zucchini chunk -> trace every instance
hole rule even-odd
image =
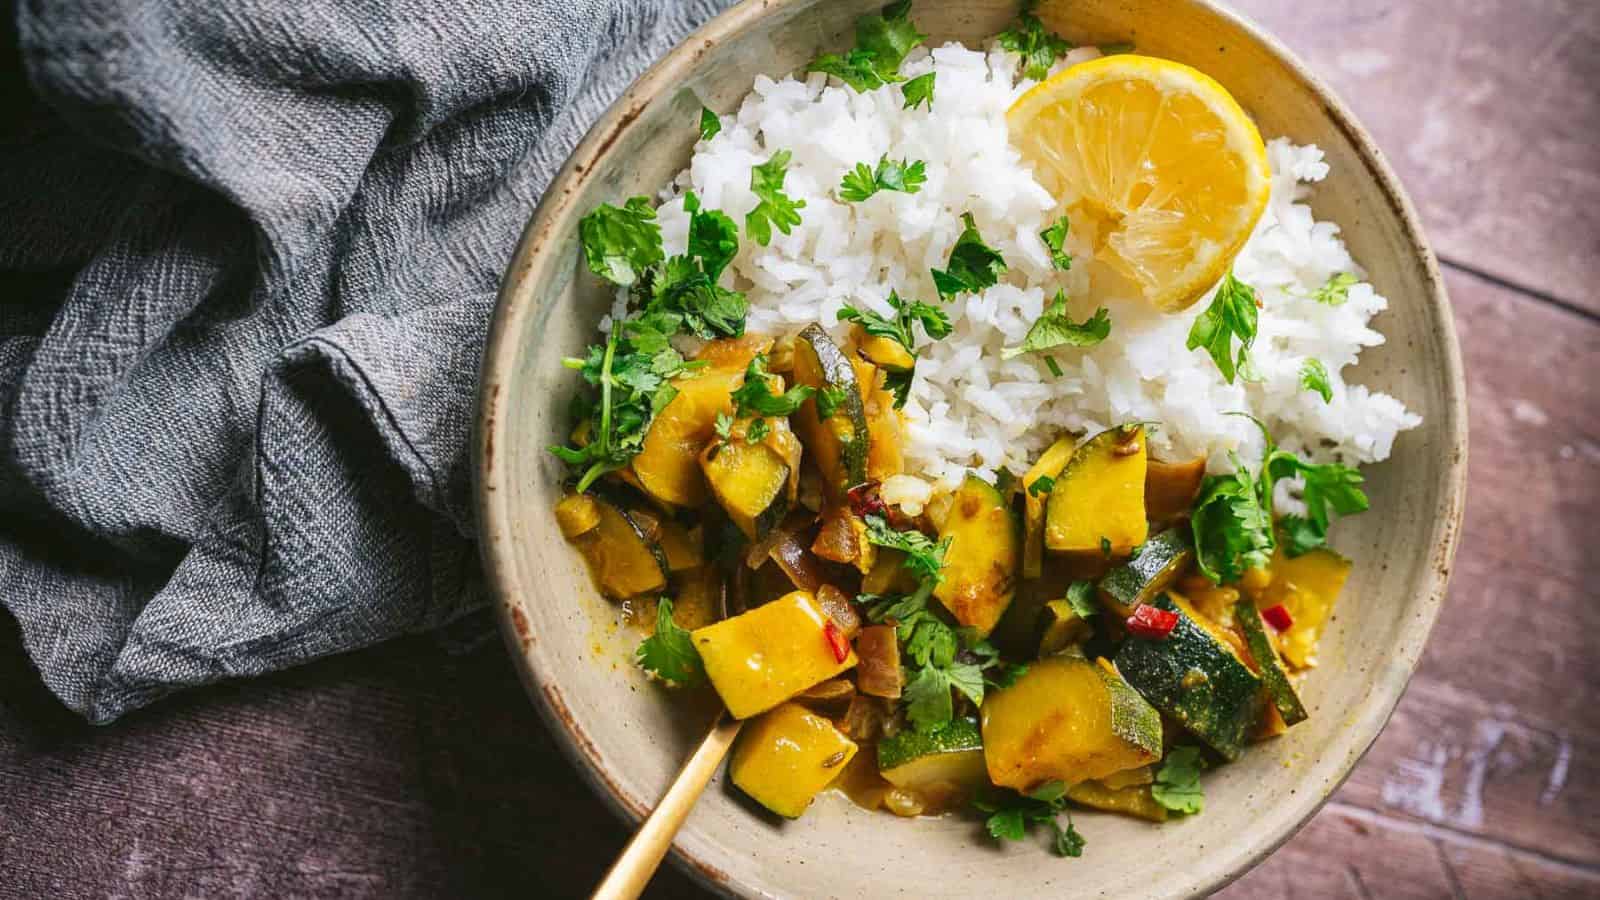
[[[782,521],[789,508],[790,496],[788,488],[791,474],[790,466],[780,454],[765,443],[750,444],[736,434],[728,439],[716,439],[707,445],[700,457],[700,465],[716,499],[737,527],[752,541],[759,541]]]
[[[835,627],[810,592],[797,590],[743,613],[692,632],[692,640],[700,654],[709,680],[734,718],[744,719],[777,706],[808,688],[855,666],[858,658],[850,649],[843,660],[837,659],[826,636],[826,627]]]
[[[901,372],[912,370],[915,365],[915,357],[897,340],[879,335],[868,334],[859,324],[851,328],[851,336],[861,356],[875,366],[887,370]]]
[[[592,497],[598,524],[573,541],[587,562],[598,587],[605,596],[617,601],[662,590],[666,586],[669,569],[667,558],[658,541],[658,524],[652,519],[634,514],[605,499]]]
[[[1057,653],[1071,646],[1079,644],[1088,639],[1093,629],[1089,622],[1081,617],[1067,599],[1056,599],[1046,603],[1040,614],[1040,634],[1038,655],[1042,657]]]
[[[1269,564],[1272,579],[1257,602],[1260,609],[1283,604],[1292,618],[1291,627],[1279,634],[1279,646],[1286,661],[1299,670],[1315,666],[1317,646],[1333,606],[1342,590],[1351,568],[1350,561],[1329,549],[1319,548],[1292,559],[1284,555],[1280,547]]]
[[[1015,520],[1005,499],[995,487],[977,476],[969,473],[956,494],[948,515],[939,531],[940,539],[952,539],[941,571],[942,580],[932,592],[960,624],[974,628],[983,636],[988,635],[1013,600],[1018,566],[1018,538]]]
[[[969,794],[987,781],[982,740],[978,725],[973,719],[958,717],[927,732],[906,729],[882,740],[877,744],[878,766],[883,778],[898,787],[926,796],[947,800],[953,796]]]
[[[595,528],[599,523],[599,510],[593,498],[587,494],[568,493],[555,507],[555,514],[559,528],[568,540],[573,540]]]
[[[1056,440],[1040,457],[1022,478],[1022,486],[1024,501],[1024,532],[1023,577],[1031,579],[1040,577],[1042,569],[1046,508],[1049,492],[1033,493],[1032,486],[1041,478],[1057,479],[1074,454],[1075,440],[1065,435]]]
[[[1188,516],[1198,495],[1206,473],[1207,457],[1201,456],[1183,463],[1170,463],[1151,459],[1147,461],[1145,488],[1146,513],[1149,521],[1155,524],[1165,524]]]
[[[1071,651],[1032,663],[1025,674],[1011,686],[988,694],[981,708],[982,733],[987,770],[992,783],[1026,793],[1049,781],[1060,780],[1069,786],[1149,764],[1160,758],[1162,743],[1161,718],[1155,709],[1105,660],[1093,661]]]
[[[895,396],[884,387],[886,378],[885,372],[864,359],[855,359],[852,363],[863,402],[868,424],[867,478],[880,483],[904,471],[904,448],[905,440],[902,414],[894,406]]]
[[[846,490],[867,480],[869,429],[864,400],[852,364],[817,323],[813,323],[800,332],[795,345],[793,376],[796,384],[813,387],[816,391],[794,415],[794,426],[806,451],[816,462],[826,489],[834,499],[842,501]],[[818,401],[825,391],[839,399],[833,413],[825,422],[819,417]]]
[[[859,746],[843,734],[830,721],[791,701],[781,705],[751,722],[743,731],[733,751],[729,766],[730,777],[734,784],[758,803],[777,814],[789,818],[796,818],[803,814],[818,793],[835,780],[856,753]]]
[[[1132,425],[1103,431],[1078,448],[1054,484],[1046,509],[1045,546],[1052,551],[1081,554],[1104,554],[1124,556],[1147,539],[1144,490],[1148,455],[1143,425]]]
[[[1308,715],[1295,689],[1289,680],[1278,653],[1272,645],[1259,611],[1252,599],[1242,597],[1234,607],[1234,619],[1244,636],[1247,647],[1256,664],[1271,702],[1286,726],[1292,726],[1306,719]]]
[[[1154,799],[1151,787],[1147,784],[1113,788],[1096,780],[1071,786],[1066,790],[1066,797],[1075,803],[1094,809],[1122,814],[1153,822],[1166,822],[1169,811]]]
[[[1135,689],[1166,715],[1178,721],[1226,759],[1237,759],[1266,702],[1261,680],[1236,653],[1230,642],[1222,637],[1183,600],[1163,592],[1150,605],[1179,615],[1177,624],[1166,638],[1157,640],[1130,637],[1120,646],[1115,659],[1116,665]]]
[[[1100,596],[1103,604],[1119,617],[1128,617],[1140,603],[1148,603],[1168,586],[1188,566],[1193,556],[1190,536],[1186,528],[1170,528],[1151,537],[1141,546],[1137,554],[1105,575],[1099,583]]]
[[[742,384],[747,364],[771,342],[750,337],[712,341],[695,358],[711,363],[704,370],[672,380],[678,394],[653,418],[640,450],[631,463],[631,474],[638,487],[656,501],[671,507],[696,507],[706,503],[707,485],[698,460],[707,443],[715,436],[715,424],[718,414],[733,412],[732,392]]]

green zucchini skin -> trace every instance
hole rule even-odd
[[[1192,559],[1192,543],[1187,528],[1173,527],[1149,537],[1135,556],[1106,574],[1099,583],[1102,603],[1118,616],[1127,617],[1141,603],[1149,603],[1153,597],[1165,589]]]
[[[1271,643],[1259,610],[1252,599],[1245,597],[1236,602],[1234,613],[1251,654],[1257,663],[1266,692],[1287,726],[1292,726],[1308,718],[1308,713],[1288,677],[1281,660]]]
[[[925,732],[920,732],[909,728],[881,740],[877,746],[879,770],[891,770],[930,755],[981,750],[983,745],[978,723],[970,718],[958,717]]]
[[[821,421],[815,395],[807,400],[799,413],[802,438],[809,438],[813,446],[826,439],[837,443],[838,466],[836,471],[823,473],[827,480],[838,483],[830,485],[840,492],[866,481],[869,443],[869,432],[865,404],[850,361],[818,323],[812,323],[799,333],[796,347],[797,353],[810,353],[820,374],[820,384],[807,379],[800,382],[815,388],[819,394],[827,386],[842,391],[843,399],[828,422]],[[822,455],[819,451],[808,447],[815,454]]]
[[[1150,605],[1179,615],[1177,624],[1166,639],[1154,640],[1130,636],[1119,649],[1114,663],[1130,684],[1161,712],[1179,722],[1227,760],[1237,759],[1262,713],[1266,700],[1261,679],[1229,648],[1162,593]]]

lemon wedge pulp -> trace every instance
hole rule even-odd
[[[1006,113],[1010,141],[1037,170],[1053,173],[1065,195],[1082,199],[1077,213],[1096,219],[1096,256],[1136,285],[1150,303],[1170,313],[1190,306],[1223,277],[1268,203],[1270,172],[1259,131],[1230,94],[1211,77],[1177,62],[1136,55],[1113,55],[1072,66],[1030,89]]]

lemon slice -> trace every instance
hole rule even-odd
[[[1083,198],[1076,215],[1094,218],[1097,256],[1136,285],[1150,303],[1168,312],[1189,307],[1223,277],[1260,217],[1269,197],[1270,171],[1260,134],[1232,96],[1216,81],[1193,68],[1167,60],[1134,55],[1115,55],[1072,66],[1034,87],[1013,104],[1006,116],[1011,143],[1039,170],[1054,172],[1064,193]]]

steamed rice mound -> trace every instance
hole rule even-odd
[[[942,341],[923,344],[907,406],[906,471],[938,487],[953,489],[969,468],[990,479],[1000,467],[1022,473],[1060,430],[1091,433],[1131,420],[1161,423],[1149,438],[1155,455],[1172,460],[1207,454],[1212,470],[1227,470],[1230,449],[1253,465],[1263,449],[1256,427],[1231,411],[1250,412],[1267,425],[1279,443],[1317,461],[1376,462],[1388,457],[1396,434],[1421,422],[1396,398],[1344,381],[1340,371],[1355,364],[1362,349],[1385,341],[1368,323],[1388,305],[1366,282],[1352,286],[1343,305],[1323,305],[1309,296],[1337,272],[1361,272],[1338,236],[1338,225],[1315,221],[1304,197],[1329,171],[1318,148],[1276,139],[1267,144],[1273,176],[1270,204],[1233,270],[1263,301],[1252,358],[1260,381],[1227,383],[1205,352],[1183,348],[1191,324],[1210,302],[1208,296],[1183,313],[1164,315],[1123,290],[1108,269],[1093,262],[1094,235],[1071,213],[1076,200],[1026,166],[1008,141],[1004,112],[1034,81],[1016,79],[1017,56],[950,44],[911,56],[901,70],[908,77],[937,72],[933,108],[905,109],[898,86],[859,93],[816,75],[778,80],[761,77],[718,136],[697,145],[690,164],[664,192],[659,214],[667,254],[684,252],[688,222],[681,196],[687,189],[740,222],[757,201],[749,189],[750,169],[781,149],[792,152],[785,193],[805,203],[801,224],[764,247],[744,239],[730,270],[749,301],[748,330],[782,334],[819,321],[842,342],[849,329],[835,318],[845,303],[889,314],[888,293],[937,302],[929,268],[943,267],[970,211],[987,243],[1002,252],[1009,269],[999,285],[943,303],[955,329]],[[1019,343],[1059,287],[1066,290],[1075,321],[1106,305],[1113,323],[1109,339],[1091,349],[1059,348],[1051,352],[1063,374],[1053,376],[1038,353],[1003,361],[1001,348]],[[926,162],[927,182],[915,195],[883,190],[861,203],[845,203],[833,197],[843,175],[858,162],[874,163],[882,156]],[[1065,213],[1072,222],[1065,250],[1075,258],[1070,272],[1055,271],[1038,233]],[[1334,393],[1331,404],[1300,385],[1300,365],[1312,356],[1326,364]],[[1100,55],[1082,47],[1058,62],[1058,69]]]

